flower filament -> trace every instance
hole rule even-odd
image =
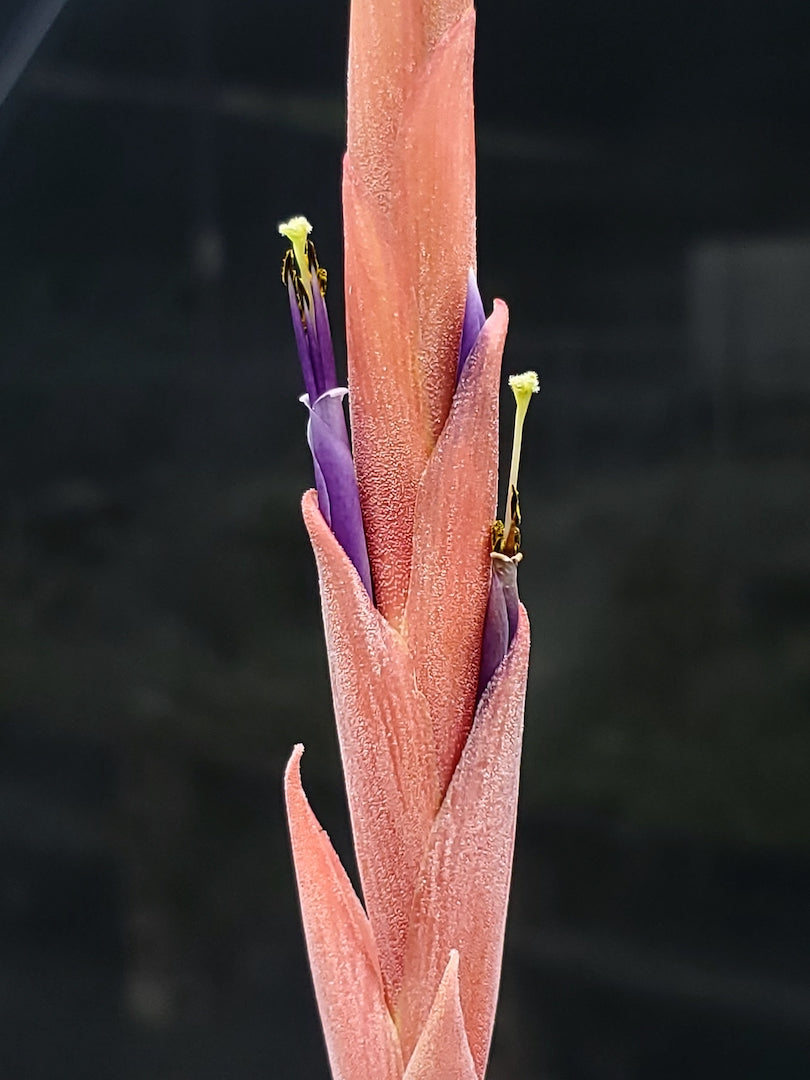
[[[519,555],[521,542],[520,526],[521,516],[518,489],[518,476],[522,445],[524,423],[532,396],[539,392],[539,379],[535,371],[528,371],[518,375],[510,376],[508,380],[516,401],[516,411],[509,479],[503,520],[496,520],[491,527],[491,541],[492,551],[510,558],[514,558]]]

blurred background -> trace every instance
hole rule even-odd
[[[265,0],[4,0],[0,17],[0,1070],[7,1080],[238,1080],[328,1077],[300,931],[280,798],[280,773],[293,742],[306,742],[305,781],[315,809],[348,860],[347,827],[321,635],[315,573],[297,504],[311,477],[276,223],[294,213],[308,214],[329,279],[333,326],[342,325],[340,176],[347,4],[282,4]],[[810,356],[810,8],[801,0],[732,3],[479,0],[478,82],[480,287],[512,305],[506,372],[538,368],[544,388],[530,415],[522,487],[526,555],[520,581],[535,627],[521,813],[502,999],[490,1073],[493,1080],[789,1080],[810,1075]]]

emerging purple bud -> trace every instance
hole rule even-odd
[[[468,274],[467,293],[457,365],[456,383],[460,378],[463,370],[486,320],[484,308],[474,273],[471,269]]]

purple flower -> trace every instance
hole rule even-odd
[[[517,567],[522,558],[520,551],[520,509],[517,484],[524,421],[532,395],[539,391],[539,381],[535,371],[509,377],[509,384],[516,399],[516,414],[511,464],[504,519],[493,523],[491,535],[492,546],[490,587],[483,631],[478,689],[479,699],[506,655],[515,635],[518,623],[519,599],[517,584]],[[467,312],[465,311],[464,326],[466,331],[471,303],[468,290]],[[478,294],[472,274],[470,280],[471,288]]]
[[[300,399],[308,409],[307,440],[312,454],[319,508],[324,518],[356,569],[369,595],[373,596],[370,569],[356,477],[343,405],[348,390],[338,385],[329,321],[325,302],[326,272],[319,267],[314,247],[308,237],[312,227],[304,217],[296,217],[279,226],[279,232],[289,240],[291,245],[283,260],[282,277],[288,289],[293,326],[306,390]]]

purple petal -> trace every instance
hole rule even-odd
[[[311,338],[302,318],[295,292],[292,275],[287,280],[292,322],[296,344],[303,375],[306,394],[311,402],[319,396],[312,359]]]
[[[493,552],[490,588],[482,638],[478,693],[479,699],[495,672],[506,655],[516,632],[519,612],[519,599],[517,587],[517,564],[515,560]]]
[[[509,629],[508,644],[511,645],[517,629],[520,603],[517,584],[517,571],[519,556],[515,558],[508,558],[504,556],[492,557],[492,567],[494,575],[500,579],[503,590]]]
[[[318,286],[317,281],[313,280],[313,305],[315,336],[317,340],[317,346],[313,356],[313,366],[316,388],[316,398],[337,386],[336,368],[330,327],[325,300]]]
[[[502,584],[499,577],[492,572],[482,640],[479,675],[478,694],[479,699],[505,655],[508,647],[508,621]]]
[[[306,394],[301,399],[309,411],[307,438],[313,459],[321,512],[358,573],[369,594],[373,597],[370,569],[355,472],[349,442],[342,400],[348,391],[342,387],[335,387],[322,394],[311,406]]]
[[[318,505],[321,513],[330,529],[332,524],[331,517],[331,509],[329,496],[326,481],[317,459],[313,453],[313,461],[315,484],[318,497]],[[310,444],[309,433],[308,435],[308,444]]]
[[[288,278],[288,290],[293,327],[307,395],[311,401],[315,401],[326,392],[337,385],[336,368],[327,308],[316,278],[312,279],[313,297],[313,309],[307,308],[303,319],[299,307],[292,276]]]
[[[486,320],[483,304],[473,271],[470,269],[468,276],[467,293],[457,365],[457,372],[456,381],[458,381]]]

